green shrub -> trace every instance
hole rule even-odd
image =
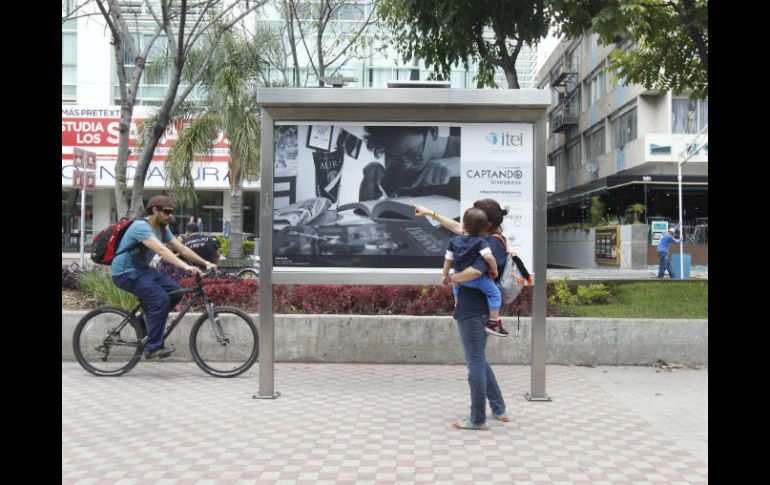
[[[578,297],[570,291],[568,284],[569,278],[565,278],[562,280],[554,280],[554,293],[548,299],[550,304],[556,304],[557,302],[561,304],[578,304]]]
[[[79,283],[81,291],[98,300],[100,304],[113,305],[128,309],[131,309],[138,304],[137,298],[133,295],[118,288],[112,281],[111,276],[108,271],[98,268],[81,273],[79,277]]]
[[[608,302],[611,295],[609,289],[603,284],[594,284],[590,285],[582,285],[577,288],[577,298],[580,304],[588,305],[597,302],[605,303]]]
[[[229,244],[229,239],[227,239],[220,235],[216,236],[215,236],[218,241],[220,245],[220,252],[222,256],[226,257],[228,256]]]
[[[605,213],[605,208],[604,204],[601,200],[600,196],[593,196],[591,202],[591,225],[595,227],[600,225],[600,221],[603,217]]]
[[[242,252],[244,257],[247,256],[252,256],[254,251],[255,244],[254,241],[244,241],[242,244]]]

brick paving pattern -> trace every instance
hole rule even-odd
[[[670,433],[663,418],[649,419],[655,412],[639,412],[642,401],[656,402],[655,396],[646,398],[640,394],[614,398],[621,377],[616,367],[585,369],[563,366],[547,366],[547,391],[554,402],[527,402],[523,396],[529,389],[529,366],[494,365],[508,408],[509,424],[488,419],[489,431],[455,430],[450,424],[468,413],[469,401],[465,366],[276,363],[275,383],[282,396],[275,400],[251,399],[258,389],[258,366],[236,379],[216,379],[205,374],[192,363],[141,362],[130,374],[117,378],[96,378],[71,362],[62,362],[62,483],[263,484],[394,484],[398,483],[551,484],[675,484],[705,484],[708,480],[708,463],[700,453],[702,427],[707,428],[707,410],[697,419]],[[652,368],[647,369],[651,381],[670,379]],[[688,449],[685,437],[689,428],[698,446]],[[676,375],[707,376],[706,370]],[[694,405],[707,401],[707,388]],[[668,407],[671,413],[683,412],[681,408]]]

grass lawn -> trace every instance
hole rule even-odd
[[[657,281],[655,282],[613,283],[607,284],[612,295],[611,302],[607,304],[579,305],[558,305],[558,309],[570,315],[584,317],[613,318],[662,318],[685,319],[708,319],[708,282],[684,281],[686,282]]]

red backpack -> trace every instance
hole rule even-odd
[[[137,243],[116,253],[116,251],[124,235],[134,220],[130,220],[110,225],[94,236],[92,243],[91,258],[95,263],[103,265],[110,265],[116,256],[142,245],[142,241]]]

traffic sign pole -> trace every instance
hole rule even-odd
[[[73,177],[73,187],[81,189],[81,205],[80,228],[80,267],[84,267],[85,220],[86,192],[95,190],[96,153],[88,151],[75,147],[73,150],[75,170]]]

